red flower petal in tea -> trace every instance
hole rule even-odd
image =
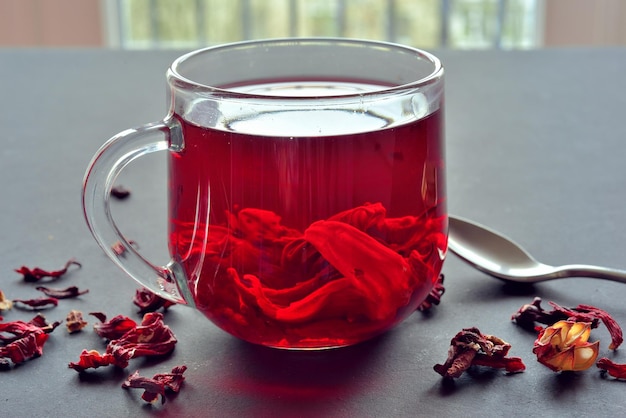
[[[604,357],[597,360],[596,366],[601,369],[602,373],[607,373],[611,376],[617,379],[626,379],[626,364],[620,364],[616,363],[609,359]]]
[[[431,220],[427,214],[418,217],[408,216],[397,220],[386,218],[386,209],[379,203],[361,206],[338,213],[327,220],[313,223],[303,233],[282,225],[280,216],[267,210],[244,208],[235,213],[229,213],[225,224],[212,224],[204,230],[193,226],[193,235],[187,236],[187,230],[172,235],[173,245],[178,247],[185,268],[193,272],[208,271],[212,274],[190,273],[190,285],[200,289],[196,296],[198,308],[214,319],[225,318],[219,325],[246,340],[255,340],[262,334],[265,344],[282,346],[309,345],[317,338],[321,345],[336,344],[340,345],[368,338],[387,328],[411,313],[434,290],[433,298],[441,297],[442,288],[434,289],[445,252],[445,215]]]
[[[408,261],[397,253],[373,238],[350,225],[341,222],[331,221],[319,221],[314,223],[305,231],[304,238],[315,246],[325,259],[343,275],[348,285],[354,289],[362,298],[362,306],[365,310],[364,314],[370,318],[380,320],[395,314],[397,307],[406,305],[411,295],[412,282],[418,278],[412,278]]]
[[[313,279],[300,283],[294,288],[271,291],[263,286],[259,278],[253,275],[246,275],[240,279],[235,270],[229,270],[242,292],[248,292],[258,304],[265,314],[277,320],[289,322],[298,322],[316,318],[342,315],[355,316],[363,315],[374,320],[387,320],[395,314],[398,306],[403,306],[407,304],[411,295],[408,284],[416,279],[411,277],[411,269],[408,261],[370,236],[347,224],[336,221],[319,221],[310,226],[305,232],[304,238],[316,248],[321,254],[341,275],[334,280]],[[300,292],[309,287],[308,291]]]
[[[63,289],[46,287],[42,286],[39,286],[35,289],[42,292],[47,296],[52,297],[58,299],[63,299],[76,297],[85,294],[90,291],[87,289],[81,291],[77,286],[71,286]]]
[[[386,210],[380,202],[372,204],[368,204],[347,210],[336,214],[327,219],[329,221],[336,221],[348,224],[360,230],[369,234],[384,227],[386,214]]]
[[[123,388],[136,388],[145,389],[142,395],[142,399],[151,403],[156,401],[160,394],[162,403],[165,403],[165,395],[167,390],[178,393],[185,379],[183,375],[187,368],[186,366],[182,365],[173,368],[170,373],[164,373],[156,374],[151,378],[144,377],[139,375],[139,370],[130,375],[122,385]]]
[[[94,331],[101,337],[110,340],[118,339],[129,331],[137,326],[136,322],[130,318],[122,315],[118,315],[112,318],[107,322],[105,314],[98,312],[93,312],[89,314],[94,316],[102,322],[94,324]]]
[[[55,279],[60,277],[67,273],[68,270],[71,265],[77,265],[80,269],[81,264],[74,259],[70,259],[64,266],[62,269],[49,271],[36,267],[31,269],[25,266],[19,268],[14,271],[23,275],[23,280],[29,282],[35,282],[47,277]]]
[[[165,299],[156,294],[144,287],[140,288],[142,289],[137,289],[135,295],[133,299],[133,303],[140,308],[139,313],[143,314],[149,312],[153,312],[161,308],[165,310],[174,305],[175,303]]]
[[[293,235],[293,231],[280,224],[281,217],[271,211],[253,208],[244,208],[239,211],[236,220],[236,227],[242,235],[245,240],[254,243],[277,240],[283,237]]]

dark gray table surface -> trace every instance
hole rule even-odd
[[[536,295],[569,307],[584,303],[604,308],[626,327],[625,288],[623,284],[579,278],[522,288],[508,285],[475,271],[450,254],[444,268],[447,290],[440,305],[427,315],[416,313],[385,336],[351,348],[319,352],[287,352],[251,346],[225,334],[193,310],[177,305],[165,313],[165,320],[180,340],[172,356],[156,360],[133,359],[127,369],[104,368],[80,375],[66,366],[85,348],[104,350],[104,345],[88,325],[81,333],[69,335],[62,325],[49,337],[43,356],[0,373],[0,415],[5,416],[337,416],[479,416],[488,415],[533,416],[616,416],[626,414],[626,382],[602,377],[595,367],[584,372],[555,374],[538,363],[531,351],[536,336],[510,323],[510,315]],[[491,51],[471,52],[439,51],[446,68],[447,175],[450,212],[482,222],[514,238],[548,263],[588,263],[626,268],[626,49],[565,49],[505,52]],[[74,256],[84,265],[53,284],[59,286],[76,285],[91,291],[78,299],[63,300],[58,307],[43,312],[50,321],[64,318],[71,308],[141,318],[131,300],[137,286],[103,255],[85,226],[80,205],[81,180],[91,156],[106,139],[120,131],[165,116],[165,68],[180,52],[124,52],[100,50],[0,50],[0,209],[0,287],[11,299],[36,297],[36,291],[12,270],[22,265],[55,268]],[[156,261],[166,261],[166,183],[165,155],[147,157],[130,166],[119,181],[134,191],[130,199],[114,205],[114,214],[126,235],[140,243],[143,254]],[[448,385],[431,368],[445,359],[450,339],[459,329],[472,326],[511,342],[511,355],[523,357],[527,371],[514,375],[479,368]],[[184,388],[164,405],[144,405],[139,391],[125,391],[119,387],[126,376],[138,369],[146,375],[167,371],[180,363],[188,366]],[[624,351],[608,352],[609,334],[602,326],[591,333],[601,341],[601,355],[626,363]],[[2,313],[5,321],[31,318],[33,313],[15,309]]]

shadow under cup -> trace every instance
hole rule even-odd
[[[444,170],[443,104],[443,70],[437,58],[420,50],[386,43],[340,39],[280,39],[232,44],[193,52],[176,60],[168,72],[171,110],[164,123],[169,155],[169,246],[172,262],[165,268],[187,304],[195,306],[220,328],[244,340],[268,346],[295,349],[317,349],[351,345],[378,335],[410,315],[423,302],[439,277],[447,246],[447,219]]]

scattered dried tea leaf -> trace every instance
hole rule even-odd
[[[439,305],[442,297],[445,292],[445,288],[443,284],[444,280],[444,275],[440,274],[439,278],[424,301],[418,306],[417,311],[427,311],[431,309],[435,305]]]
[[[167,390],[178,393],[185,379],[183,374],[188,368],[184,365],[174,367],[170,373],[162,373],[156,374],[151,378],[140,376],[139,371],[136,371],[131,375],[127,379],[122,385],[123,388],[134,388],[145,389],[142,395],[142,399],[150,403],[156,402],[160,394],[162,404],[166,401],[165,395]]]
[[[52,297],[58,299],[63,299],[76,297],[85,294],[90,291],[87,289],[81,291],[78,287],[74,286],[70,286],[66,288],[52,288],[43,286],[39,286],[35,289],[42,292],[47,296]]]
[[[143,314],[149,312],[153,312],[161,308],[165,310],[174,305],[175,303],[165,299],[156,294],[144,287],[137,290],[133,299],[133,303],[140,308],[139,313]]]
[[[535,297],[531,303],[522,305],[518,311],[512,315],[511,320],[524,329],[540,331],[543,328],[535,324],[539,323],[547,325],[552,325],[560,320],[567,319],[562,313],[554,310],[549,312],[545,310],[541,305],[542,301],[541,297]]]
[[[563,371],[580,371],[585,370],[593,365],[598,355],[599,341],[592,343],[588,342],[591,329],[591,324],[587,322],[580,322],[569,320],[562,320],[542,330],[539,335],[534,344],[533,353],[535,353],[539,362],[556,372]]]
[[[49,336],[41,330],[36,331],[27,333],[22,337],[0,348],[0,358],[10,359],[15,364],[20,364],[33,358],[40,357],[43,353],[43,347]]]
[[[15,364],[19,364],[31,359],[41,356],[43,353],[43,347],[48,338],[48,334],[55,329],[58,323],[51,324],[47,324],[42,316],[38,316],[29,322],[19,321],[0,323],[0,362],[4,366],[9,366],[9,361]]]
[[[119,338],[111,341],[107,345],[105,354],[101,355],[95,350],[89,351],[85,350],[82,352],[78,362],[74,363],[69,363],[69,367],[80,372],[90,368],[95,368],[90,364],[97,364],[97,367],[112,364],[122,368],[127,367],[130,359],[142,356],[157,356],[169,354],[173,351],[177,340],[171,330],[163,321],[163,314],[152,312],[144,315],[143,319],[141,324],[129,330]]]
[[[108,353],[101,354],[96,350],[83,350],[80,355],[78,362],[72,362],[68,364],[68,367],[73,369],[79,372],[83,372],[88,369],[95,369],[104,366],[108,366],[116,363],[112,355]]]
[[[552,325],[562,320],[566,320],[578,322],[588,322],[592,328],[596,328],[601,320],[605,324],[612,338],[609,348],[613,350],[618,348],[623,342],[623,335],[622,330],[618,323],[605,311],[599,308],[589,305],[580,304],[573,308],[565,308],[553,302],[548,302],[554,309],[548,312],[541,307],[542,298],[536,297],[531,304],[525,304],[512,316],[512,320],[524,328],[540,330],[542,328],[534,326],[536,322],[548,325]]]
[[[19,269],[15,269],[16,272],[23,275],[23,280],[29,282],[36,282],[44,278],[48,277],[54,279],[58,278],[64,275],[68,270],[70,266],[75,265],[80,268],[81,264],[72,258],[66,262],[66,263],[62,269],[49,271],[36,267],[31,269],[25,266],[20,267]]]
[[[82,312],[77,310],[71,310],[68,314],[66,318],[66,327],[69,333],[75,333],[81,331],[84,327],[88,325],[88,322],[83,319]]]
[[[46,320],[44,315],[40,313],[39,313],[29,321],[29,323],[37,326],[47,333],[50,333],[57,327],[61,324],[61,321],[56,321],[52,323],[48,323]]]
[[[525,371],[525,366],[520,357],[506,357],[512,345],[499,338],[491,335],[482,334],[476,327],[463,329],[452,338],[447,358],[444,364],[438,364],[434,366],[434,370],[442,376],[446,378],[458,378],[468,369],[474,365],[502,369],[509,373],[515,373]]]
[[[163,316],[161,313],[151,312],[145,314],[140,325],[130,330],[118,339],[110,341],[107,347],[107,352],[112,354],[121,365],[128,359],[143,356],[153,356],[169,354],[173,351],[177,340],[171,330],[163,321]]]
[[[626,364],[620,364],[616,363],[609,359],[604,357],[597,360],[596,366],[600,369],[603,374],[608,374],[614,378],[619,379],[626,380]]]
[[[40,297],[42,298],[26,299],[13,299],[14,306],[25,309],[37,310],[50,308],[58,305],[58,299],[51,297]]]
[[[94,331],[101,337],[110,340],[114,340],[120,338],[130,330],[135,328],[137,325],[135,321],[123,315],[118,315],[112,318],[108,322],[106,319],[106,315],[100,312],[91,312],[90,314],[100,320],[100,323],[94,324]]]

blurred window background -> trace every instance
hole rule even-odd
[[[137,49],[193,48],[248,39],[294,36],[338,36],[385,40],[426,48],[478,49],[483,48],[515,49],[578,45],[626,45],[626,1],[622,0],[0,0],[0,46],[35,47],[74,47],[79,46]]]

